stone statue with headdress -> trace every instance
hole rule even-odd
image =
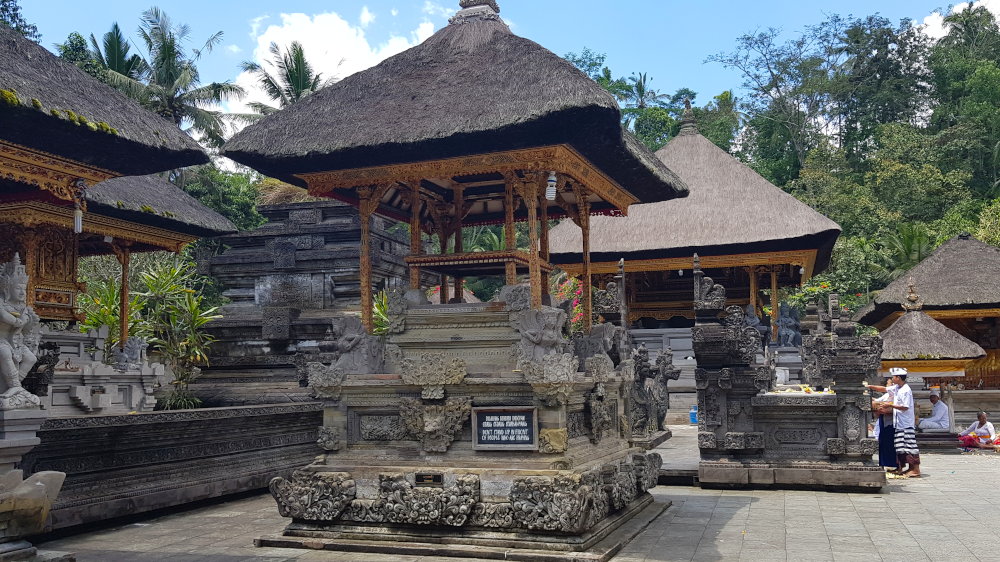
[[[15,254],[12,260],[0,266],[0,410],[5,410],[37,407],[40,400],[22,387],[21,382],[27,375],[37,360],[37,353],[40,331],[39,317],[27,303],[28,276],[18,254]]]

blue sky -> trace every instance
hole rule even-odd
[[[790,35],[833,14],[864,16],[877,12],[895,22],[904,17],[922,22],[943,5],[937,0],[843,0],[834,2],[772,0],[699,2],[670,0],[651,1],[563,0],[499,0],[502,16],[511,24],[514,32],[533,40],[561,55],[585,47],[608,54],[607,63],[617,76],[643,71],[653,78],[652,87],[666,93],[688,86],[700,94],[696,102],[702,105],[722,90],[740,87],[740,76],[713,63],[703,63],[708,55],[733,49],[737,35],[768,27],[778,27]],[[270,40],[284,44],[296,38],[303,42],[308,57],[328,76],[350,74],[418,42],[445,24],[459,0],[286,0],[282,2],[255,0],[162,0],[156,4],[176,21],[191,25],[192,47],[220,29],[225,34],[221,45],[199,63],[203,82],[226,79],[249,85],[248,77],[238,78],[240,61],[264,57]],[[41,31],[43,44],[50,49],[73,31],[100,36],[116,21],[134,39],[140,13],[154,3],[119,0],[93,2],[42,0],[21,0],[23,15]],[[996,11],[1000,11],[1000,0],[984,0]]]

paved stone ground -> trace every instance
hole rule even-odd
[[[893,480],[883,493],[873,494],[761,490],[703,490],[699,488],[659,486],[652,491],[657,500],[672,501],[674,505],[622,550],[616,562],[692,560],[836,560],[889,561],[950,560],[1000,560],[1000,540],[995,529],[1000,516],[1000,455],[990,454],[924,454],[925,479]],[[330,561],[455,562],[455,558],[429,558],[325,552],[252,547],[253,538],[265,534],[278,534],[284,525],[269,495],[263,494],[84,533],[39,544],[44,549],[75,552],[80,562],[168,561]]]

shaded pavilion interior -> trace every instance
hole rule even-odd
[[[703,271],[727,289],[728,302],[742,306],[751,305],[758,317],[763,318],[763,305],[770,304],[773,326],[779,313],[778,296],[779,288],[798,285],[828,267],[832,249],[840,230],[838,225],[775,186],[700,134],[688,105],[679,134],[656,153],[657,158],[677,174],[691,188],[689,197],[674,202],[635,205],[627,217],[595,217],[591,222],[591,269],[601,285],[612,279],[622,258],[628,275],[629,323],[643,322],[646,328],[690,326],[694,317],[692,296],[692,255],[698,253]],[[581,274],[580,230],[565,221],[552,230],[552,262],[572,275]],[[765,300],[762,290],[770,290],[770,301]]]
[[[965,367],[964,385],[968,388],[1000,389],[1000,282],[1000,249],[982,242],[967,234],[961,234],[944,243],[922,261],[877,294],[870,304],[856,314],[858,321],[884,331],[894,325],[904,314],[898,303],[906,301],[910,283],[916,286],[920,295],[923,313],[983,348],[987,355],[974,360]]]
[[[161,178],[134,176],[208,162],[208,157],[192,139],[169,122],[151,112],[8,28],[0,25],[0,69],[0,118],[5,125],[0,130],[0,260],[8,260],[18,252],[30,277],[28,302],[44,320],[77,321],[76,296],[84,288],[77,282],[77,262],[80,256],[114,253],[122,264],[126,278],[130,252],[158,250],[178,251],[194,239],[235,230],[232,224]]]
[[[512,34],[489,2],[471,2],[452,23],[423,43],[326,88],[238,133],[224,147],[224,155],[274,177],[308,188],[312,195],[331,197],[359,207],[362,227],[361,285],[370,286],[369,224],[372,213],[408,223],[410,227],[410,288],[418,289],[421,270],[460,280],[467,275],[502,275],[507,284],[515,284],[519,273],[528,273],[533,308],[543,303],[550,265],[547,220],[568,216],[588,234],[592,215],[624,214],[633,203],[659,201],[686,196],[685,184],[620,125],[620,111],[613,97],[563,59],[531,41]],[[507,248],[494,252],[466,252],[460,228],[480,224],[504,224]],[[514,248],[514,222],[527,220],[531,250],[525,252]],[[424,255],[421,233],[439,238],[442,255]],[[362,315],[366,326],[371,327],[371,295],[363,290]],[[579,248],[588,257],[588,235],[584,235]],[[441,303],[452,299],[442,290]],[[587,290],[584,307],[592,308]],[[583,280],[589,284],[586,265]]]

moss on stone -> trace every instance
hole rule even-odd
[[[38,110],[43,110],[43,108],[42,104],[39,99],[35,98],[31,98],[31,103],[34,108]]]
[[[20,105],[20,101],[17,95],[15,90],[11,89],[0,89],[0,101],[10,106],[16,106]]]

